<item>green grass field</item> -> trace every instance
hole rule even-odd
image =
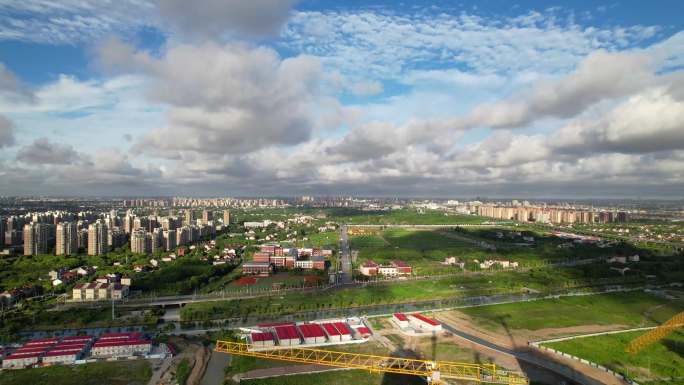
[[[501,272],[484,275],[471,275],[455,276],[431,280],[407,281],[399,281],[388,284],[374,285],[361,288],[347,288],[321,293],[313,297],[309,294],[299,293],[289,293],[280,297],[259,298],[216,302],[196,303],[188,304],[180,310],[183,321],[193,321],[234,317],[290,314],[298,312],[372,305],[404,303],[412,301],[444,300],[455,301],[463,297],[518,291],[524,287],[536,289],[540,291],[565,289],[568,284],[581,284],[585,282],[584,270],[567,268],[561,270],[539,269],[527,272]]]
[[[434,210],[424,210],[422,213],[414,209],[407,209],[384,211],[374,211],[370,212],[352,209],[334,209],[329,211],[328,219],[336,221],[339,223],[356,224],[407,224],[411,225],[422,224],[477,224],[485,222],[492,219],[472,215],[450,214],[446,214],[442,211]]]
[[[146,385],[151,375],[151,370],[149,362],[145,360],[138,360],[125,362],[105,362],[71,366],[57,366],[19,370],[6,371],[0,374],[0,385],[105,385]]]
[[[412,265],[417,274],[426,274],[447,271],[451,269],[440,264],[446,257],[454,255],[461,257],[467,256],[471,259],[477,257],[481,258],[488,254],[483,250],[473,244],[445,236],[438,231],[428,230],[421,230],[399,229],[394,228],[379,231],[374,234],[368,234],[351,237],[351,248],[359,251],[358,263],[371,259],[378,263],[387,263],[393,260],[402,260]]]
[[[571,248],[558,248],[564,241],[558,238],[528,231],[524,234],[534,236],[535,243],[526,246],[521,237],[499,239],[494,235],[498,232],[511,233],[502,227],[493,229],[450,230],[446,229],[435,230],[394,228],[372,230],[365,234],[350,237],[351,248],[359,251],[358,265],[366,260],[371,259],[378,263],[386,263],[396,259],[403,260],[412,265],[416,274],[435,274],[455,269],[439,264],[448,256],[454,256],[468,263],[466,269],[476,270],[480,268],[473,260],[502,259],[519,262],[523,267],[540,267],[546,263],[560,260],[586,258],[602,256],[613,253],[612,249],[601,249],[594,245],[577,245]],[[481,247],[480,242],[496,246],[496,250],[491,250]]]
[[[320,384],[333,385],[347,385],[351,384],[358,385],[421,385],[426,384],[426,381],[420,377],[407,375],[403,375],[372,373],[360,370],[340,370],[330,372],[314,374],[288,376],[265,379],[251,380],[241,381],[241,384],[250,385],[316,385]]]
[[[678,300],[671,300],[641,292],[630,292],[587,296],[565,297],[559,299],[535,301],[524,303],[519,303],[468,308],[461,310],[483,326],[492,329],[503,327],[514,329],[522,329],[535,330],[552,327],[558,328],[585,325],[622,325],[630,327],[649,326],[663,322],[684,309],[684,301]]]
[[[645,348],[636,355],[632,355],[624,351],[625,346],[632,340],[646,332],[630,332],[625,333],[573,339],[571,340],[547,344],[547,346],[560,351],[595,362],[635,380],[641,384],[659,385],[684,383],[684,332],[674,332],[662,340]]]

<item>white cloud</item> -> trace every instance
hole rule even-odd
[[[380,94],[383,92],[383,86],[381,82],[377,81],[362,81],[352,85],[351,88],[352,93],[358,96],[370,96]]]
[[[132,54],[127,61],[152,80],[147,92],[152,101],[170,106],[167,125],[149,133],[135,146],[138,151],[176,157],[178,151],[191,151],[221,153],[229,152],[243,153],[274,145],[293,145],[309,139],[315,124],[315,119],[307,107],[320,93],[321,69],[317,59],[304,55],[283,59],[273,50],[261,47],[254,48],[238,44],[226,44],[206,43],[198,46],[183,44],[172,46],[157,60],[143,54]],[[117,45],[115,57],[120,60],[121,49]],[[104,61],[113,55],[103,55]]]
[[[657,28],[643,26],[604,28],[584,28],[574,23],[571,17],[560,11],[532,12],[526,15],[511,18],[481,17],[465,13],[457,15],[431,11],[399,14],[375,9],[322,12],[296,12],[285,27],[281,44],[297,51],[321,57],[326,65],[340,70],[346,75],[361,75],[385,78],[402,78],[406,71],[418,65],[438,70],[457,67],[483,74],[512,74],[522,72],[561,73],[569,70],[586,55],[598,49],[617,50],[637,44],[653,36]]]
[[[74,150],[72,146],[55,143],[50,142],[47,138],[39,138],[29,145],[20,148],[17,154],[17,160],[27,164],[70,164],[80,160],[80,155]]]
[[[0,0],[0,40],[15,40],[54,44],[69,44],[92,41],[113,33],[126,33],[140,26],[153,24],[156,17],[155,1],[141,0],[104,0],[62,0],[58,1],[46,0],[26,0],[22,1]]]
[[[276,34],[289,16],[290,9],[297,0],[205,0],[198,6],[194,6],[183,0],[164,0],[159,3],[160,13],[164,24],[168,24],[171,30],[175,30],[186,36],[220,40],[223,37],[234,35],[247,35],[262,36]]]
[[[551,140],[552,145],[560,151],[575,152],[583,154],[597,152],[636,153],[644,153],[684,149],[684,101],[676,100],[661,88],[656,88],[634,96],[599,119],[583,120],[577,120],[559,130],[557,134]]]
[[[605,99],[619,98],[640,90],[654,82],[653,67],[650,57],[636,53],[609,53],[602,51],[596,51],[585,58],[574,72],[555,81],[540,82],[529,91],[500,102],[483,104],[475,108],[464,123],[469,126],[483,126],[497,128],[508,128],[524,126],[544,117],[555,117],[564,118],[571,117],[583,111],[588,107]]]
[[[11,146],[15,143],[14,130],[14,125],[11,121],[4,117],[5,116],[0,115],[0,148]]]

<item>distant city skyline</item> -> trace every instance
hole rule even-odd
[[[207,0],[189,11],[184,0],[123,0],[105,5],[95,0],[0,2],[0,196],[281,196],[474,197],[534,199],[680,199],[684,194],[684,24],[682,1],[640,2],[503,1],[427,2],[300,0]]]

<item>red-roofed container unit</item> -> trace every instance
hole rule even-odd
[[[45,354],[42,359],[43,363],[48,364],[70,364],[75,362],[79,357],[82,353],[82,348],[74,348],[76,349],[64,350],[52,350],[46,353]]]
[[[409,321],[405,314],[401,313],[394,313],[392,317],[392,321],[398,326],[403,329],[404,328],[408,328],[409,326]]]
[[[323,329],[328,337],[329,341],[334,342],[340,342],[341,340],[341,333],[335,328],[334,324],[330,323],[326,323],[321,325]]]
[[[44,353],[28,352],[26,353],[13,353],[3,359],[2,365],[3,369],[18,369],[25,368],[37,364],[40,359],[40,356]]]
[[[338,322],[334,323],[335,328],[339,331],[340,335],[341,341],[348,341],[352,339],[351,331],[349,329],[345,323],[341,322]]]
[[[30,340],[23,345],[23,347],[34,346],[47,346],[52,345],[58,342],[58,338],[44,338],[46,339],[42,339]]]
[[[67,336],[63,337],[61,342],[63,343],[80,342],[84,342],[86,343],[92,341],[93,337],[88,335],[84,335],[82,336]]]
[[[434,332],[442,330],[442,325],[434,320],[433,320],[422,315],[417,313],[410,315],[409,321],[412,327],[417,330],[420,331]]]
[[[303,337],[305,344],[311,344],[322,343],[326,342],[326,336],[323,330],[320,325],[316,324],[303,324],[298,326],[300,333]]]
[[[289,325],[291,326],[281,326],[273,327],[277,338],[280,345],[287,346],[300,345],[301,341],[300,337],[295,326]]]
[[[275,344],[274,338],[272,332],[252,332],[249,337],[250,343],[256,346],[274,346]]]
[[[358,338],[366,339],[370,337],[371,333],[369,329],[366,327],[359,327],[355,329],[355,333]]]

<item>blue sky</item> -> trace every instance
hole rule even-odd
[[[181,0],[63,1],[36,0],[20,2],[0,0],[0,179],[0,194],[91,195],[251,195],[348,194],[417,196],[461,196],[484,195],[544,197],[682,196],[684,161],[684,38],[681,2],[597,1],[550,2],[534,1],[455,2],[210,0],[190,9]]]

